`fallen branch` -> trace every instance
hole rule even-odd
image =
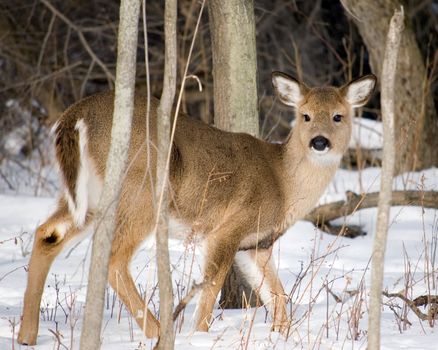
[[[378,203],[379,192],[375,192],[361,195],[348,191],[346,194],[346,200],[342,200],[317,207],[306,216],[305,220],[312,222],[316,226],[322,229],[326,232],[337,235],[341,232],[342,235],[353,238],[359,235],[365,234],[359,226],[343,226],[332,225],[330,221],[353,214],[358,210],[377,207]],[[438,191],[413,191],[394,191],[392,195],[391,206],[418,206],[426,208],[438,209]]]
[[[432,328],[434,321],[437,317],[438,313],[438,305],[437,303],[438,299],[438,295],[426,295],[420,296],[412,300],[409,299],[404,295],[400,292],[396,293],[389,293],[383,290],[382,294],[389,298],[398,298],[404,301],[408,306],[417,316],[420,320],[424,321],[428,321]],[[427,314],[423,313],[419,308],[419,306],[425,306],[429,304],[429,308]]]

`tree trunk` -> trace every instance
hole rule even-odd
[[[221,129],[236,132],[244,132],[257,136],[259,131],[257,85],[257,69],[254,14],[253,0],[230,0],[226,1],[216,0],[208,1],[210,28],[212,43],[214,94],[214,121],[216,126]]]
[[[214,121],[216,126],[222,129],[235,132],[245,132],[257,137],[259,130],[257,86],[257,71],[254,12],[253,0],[231,0],[227,1],[211,0],[208,3],[210,28],[212,43],[214,92]],[[222,287],[220,304],[224,308],[239,308],[243,306],[242,297],[244,292],[248,300],[254,294],[246,283],[241,283],[242,275],[234,263]]]
[[[405,19],[406,27],[403,33],[397,64],[397,72],[395,84],[395,94],[396,98],[394,108],[395,114],[396,164],[396,173],[429,167],[438,165],[438,125],[431,92],[426,79],[427,74],[422,56],[416,41],[415,35],[410,24],[409,19]],[[367,47],[370,57],[370,62],[373,72],[382,80],[382,61],[390,19],[395,10],[400,8],[401,4],[400,0],[342,0],[343,4],[352,16]]]
[[[164,72],[163,89],[158,109],[157,124],[158,151],[157,154],[157,166],[156,199],[159,199],[157,211],[156,228],[158,280],[160,304],[160,334],[157,349],[170,350],[174,348],[173,313],[173,292],[168,245],[168,185],[169,159],[168,154],[171,147],[170,133],[171,117],[176,88],[177,60],[177,36],[176,32],[177,18],[177,0],[166,0],[165,5],[164,25],[165,35],[165,65]]]
[[[81,349],[100,349],[100,337],[104,304],[104,293],[108,275],[108,268],[116,221],[115,221],[122,180],[126,169],[131,132],[131,123],[134,107],[134,99],[138,26],[140,2],[136,0],[122,0],[120,7],[120,18],[118,40],[118,49],[113,122],[111,134],[111,143],[107,161],[104,184],[96,216],[97,228],[94,236],[85,309],[84,322],[82,330],[80,346]]]
[[[383,146],[383,155],[381,179],[376,230],[373,245],[371,273],[370,300],[368,323],[368,349],[376,350],[380,350],[380,328],[381,306],[384,266],[384,257],[386,248],[393,181],[395,160],[395,139],[394,135],[395,99],[395,86],[397,62],[402,34],[404,27],[404,17],[403,8],[396,10],[391,20],[387,37],[382,68],[381,95],[381,103],[384,141]]]
[[[246,281],[244,276],[237,265],[233,264],[225,279],[224,284],[222,288],[219,303],[220,307],[224,309],[237,309],[250,307],[254,307],[258,306],[258,300],[256,292],[251,287]]]

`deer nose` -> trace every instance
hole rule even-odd
[[[330,147],[330,143],[328,139],[322,136],[315,136],[310,142],[310,147],[317,151],[323,151],[329,148]]]

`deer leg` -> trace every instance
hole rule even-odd
[[[58,209],[51,215],[47,221],[37,228],[28,269],[28,281],[24,297],[23,313],[20,328],[17,339],[18,343],[29,345],[35,345],[37,337],[39,325],[40,305],[46,279],[51,266],[56,256],[60,253],[67,242],[79,233],[83,231],[74,226],[66,204],[63,200],[61,200]]]
[[[135,285],[129,270],[129,265],[130,257],[125,259],[121,259],[117,258],[113,258],[109,268],[109,283],[119,298],[124,304],[135,319],[138,325],[144,332],[148,338],[158,337],[159,333],[159,323],[155,317],[146,306]],[[146,322],[145,324],[144,315],[146,312]]]
[[[290,324],[287,314],[286,303],[287,305],[287,296],[284,291],[281,281],[279,280],[272,256],[272,247],[268,249],[256,249],[245,251],[239,251],[236,255],[235,261],[251,286],[259,295],[263,303],[269,307],[273,320],[272,330],[280,332],[284,334],[288,332]]]
[[[214,304],[224,282],[226,276],[232,264],[236,252],[238,248],[239,241],[232,235],[233,232],[228,230],[224,227],[223,229],[209,235],[206,239],[206,247],[204,269],[204,285],[202,289],[200,299],[197,307],[196,328],[197,331],[208,331],[211,321]]]
[[[128,212],[119,215],[116,234],[112,247],[112,253],[109,268],[109,283],[120,299],[135,319],[138,325],[143,331],[148,338],[159,337],[159,323],[155,317],[147,307],[136,287],[129,270],[129,265],[132,257],[152,227],[153,215],[144,210],[151,204],[146,201],[145,196],[143,198],[135,197],[136,206],[129,206]],[[123,198],[122,202],[129,199]],[[146,313],[146,321],[144,318]],[[132,192],[137,194],[137,191]]]

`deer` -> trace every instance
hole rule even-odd
[[[295,109],[296,122],[285,143],[270,143],[244,133],[235,133],[223,131],[181,113],[178,116],[169,172],[170,216],[187,226],[202,239],[204,248],[203,282],[197,306],[195,325],[196,331],[208,331],[216,298],[234,261],[272,315],[272,330],[284,332],[290,324],[286,310],[287,300],[282,284],[277,275],[272,255],[272,245],[287,229],[313,209],[332,179],[348,146],[351,135],[353,110],[366,104],[370,98],[376,84],[375,75],[367,75],[341,86],[309,87],[285,73],[272,72],[272,82],[277,98],[284,104]],[[28,269],[28,278],[18,339],[18,343],[32,345],[36,343],[39,325],[39,309],[45,282],[52,262],[68,243],[81,237],[87,229],[94,226],[94,216],[102,188],[110,142],[114,99],[114,92],[108,91],[87,97],[68,108],[53,127],[54,145],[63,185],[56,210],[36,231]],[[136,91],[129,154],[129,167],[124,178],[117,212],[115,237],[112,244],[108,281],[142,330],[146,323],[145,335],[151,338],[159,336],[160,323],[146,306],[136,287],[129,271],[129,263],[143,241],[151,234],[155,218],[153,190],[156,179],[155,171],[150,171],[151,181],[144,181],[147,165],[155,169],[157,156],[155,147],[146,148],[156,143],[157,137],[156,127],[158,100],[151,98],[149,140],[146,140],[146,119],[147,95]]]

